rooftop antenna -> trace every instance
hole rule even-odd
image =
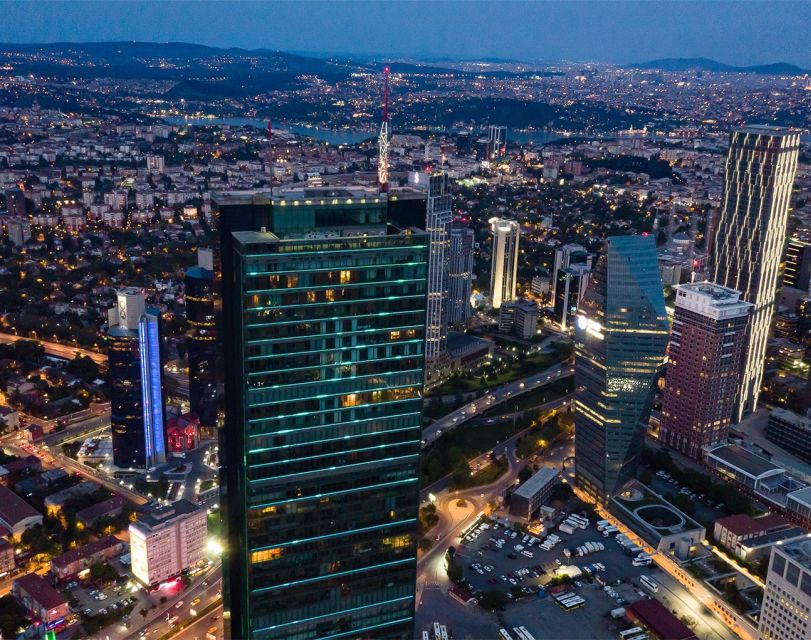
[[[382,115],[382,119],[379,140],[378,180],[381,192],[385,194],[388,190],[388,184],[389,162],[388,158],[389,144],[389,130],[388,126],[389,120],[388,112],[389,92],[389,77],[390,71],[388,67],[384,67],[384,98]]]

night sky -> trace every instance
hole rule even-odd
[[[303,52],[427,56],[459,58],[499,57],[531,61],[573,60],[630,63],[665,57],[707,57],[738,65],[788,62],[811,69],[808,29],[811,24],[811,2],[669,2],[653,0],[642,2],[411,2],[401,1],[379,2],[223,2],[185,1],[140,2],[123,0],[56,2],[0,0],[0,13],[4,27],[0,40],[8,42],[103,41],[115,40],[182,41],[225,47],[264,48]]]

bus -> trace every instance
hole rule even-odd
[[[628,640],[640,634],[646,634],[643,628],[638,626],[626,630],[619,633],[619,640]]]
[[[528,630],[523,626],[522,626],[518,628],[521,633],[523,634],[524,640],[535,640],[534,636],[532,636]]]
[[[561,605],[566,612],[571,611],[585,604],[585,599],[578,597],[568,600],[564,603],[561,603]]]
[[[434,639],[437,640],[441,640],[441,636],[440,625],[438,622],[435,622],[433,626],[434,634]]]
[[[440,625],[440,640],[449,640],[447,629],[445,625]]]
[[[502,628],[499,631],[499,635],[501,639],[502,640],[513,640],[512,636],[510,635],[506,629]]]
[[[640,575],[640,582],[652,592],[657,593],[659,588],[658,584],[651,578],[646,575]]]

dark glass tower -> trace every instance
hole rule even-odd
[[[655,245],[653,237],[635,236],[609,237],[580,304],[575,326],[576,478],[578,486],[600,503],[605,503],[633,473],[635,460],[643,438],[643,427],[648,417],[656,379],[663,362],[668,336],[668,325]]]
[[[185,290],[187,330],[186,334],[187,342],[189,374],[189,397],[191,411],[199,415],[201,437],[212,438],[216,436],[217,416],[216,335],[214,301],[214,270],[199,265],[187,269],[185,276]]]
[[[223,246],[224,342],[226,361],[226,419],[221,450],[225,452],[222,501],[228,532],[224,559],[225,605],[232,638],[272,639],[361,638],[412,638],[415,601],[418,486],[427,284],[428,238],[421,230],[400,230],[388,225],[386,197],[357,190],[306,189],[246,202],[219,203]],[[242,232],[248,218],[260,225]]]

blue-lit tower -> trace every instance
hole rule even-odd
[[[165,410],[162,395],[162,365],[160,352],[159,311],[149,307],[140,317],[138,326],[140,359],[144,441],[144,455],[146,469],[166,462]]]

